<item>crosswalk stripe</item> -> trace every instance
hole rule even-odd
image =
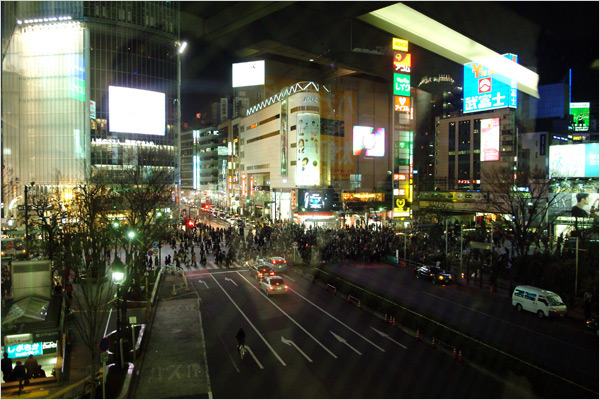
[[[242,268],[242,266],[235,262],[233,262],[233,265],[237,268]]]
[[[208,265],[210,268],[211,269],[219,269],[219,267],[211,261],[208,261]]]

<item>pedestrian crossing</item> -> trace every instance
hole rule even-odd
[[[212,261],[207,261],[205,266],[199,263],[195,266],[191,264],[186,265],[182,263],[179,268],[184,272],[203,270],[218,270],[237,269],[241,269],[245,267],[234,261],[228,269],[223,262],[220,267]],[[170,267],[175,269],[175,265],[171,263]]]

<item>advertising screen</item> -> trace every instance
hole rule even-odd
[[[296,117],[296,133],[297,137],[296,158],[296,184],[310,186],[319,184],[320,180],[320,117],[318,114],[306,113],[298,113]]]
[[[109,86],[109,131],[120,133],[131,133],[164,136],[166,124],[166,102],[165,93],[121,87]]]
[[[573,127],[574,131],[579,132],[585,132],[589,131],[590,106],[590,102],[579,102],[577,103],[570,103],[570,114],[573,115]]]
[[[394,52],[394,72],[399,73],[411,73],[411,54],[403,52]]]
[[[353,154],[356,156],[363,154],[369,157],[381,157],[385,155],[385,128],[377,128],[361,126],[353,126]]]
[[[480,161],[499,161],[499,139],[500,135],[499,128],[499,118],[493,118],[489,119],[481,119],[481,136]]]
[[[328,198],[326,194],[321,191],[308,190],[304,189],[298,189],[298,207],[307,211],[331,211],[332,207],[332,199]]]
[[[517,108],[517,82],[501,75],[496,73],[487,67],[479,63],[472,62],[464,65],[463,112],[465,113],[509,107],[513,108]],[[504,54],[503,56],[516,63],[518,60],[518,56],[511,54]]]
[[[400,112],[410,112],[410,97],[400,96],[394,96],[395,98],[394,110]]]
[[[232,64],[232,87],[241,87],[261,85],[265,85],[265,63],[264,59],[259,61],[256,61]]]
[[[586,177],[593,177],[597,178],[599,175],[599,143],[587,143],[585,144],[555,145],[550,146],[549,157],[549,171],[550,177],[571,177],[575,178]]]
[[[556,215],[571,216],[581,218],[598,218],[599,198],[599,193],[579,192],[581,193],[559,193],[554,197],[549,210],[552,215]]]

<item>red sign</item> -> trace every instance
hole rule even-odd
[[[246,197],[247,196],[246,187],[246,175],[244,172],[242,175],[242,179],[241,183],[242,187],[242,197]]]
[[[479,79],[479,93],[490,93],[492,90],[492,81],[491,77],[485,77],[487,78],[483,78]]]
[[[394,180],[401,181],[407,180],[406,179],[406,174],[394,174]]]
[[[395,111],[406,112],[410,112],[410,97],[400,96],[395,96]]]
[[[254,188],[254,180],[253,176],[250,176],[249,179],[250,179],[250,183],[249,188],[250,186],[249,192],[250,190],[250,194],[251,198],[253,196]]]
[[[411,71],[411,54],[403,52],[394,52],[394,72],[399,73],[399,72],[410,73]]]

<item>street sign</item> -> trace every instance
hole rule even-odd
[[[101,361],[102,363],[106,363],[108,362],[109,354],[106,352],[102,352],[101,355]]]
[[[101,352],[105,352],[109,349],[110,345],[110,340],[107,338],[102,338],[99,344],[99,348]]]
[[[152,246],[152,247],[157,249],[159,247],[159,243],[158,242],[154,242]]]
[[[293,247],[296,248],[298,247],[298,242],[293,242]]]
[[[130,316],[129,319],[129,323],[133,325],[137,323],[137,317],[135,316]]]
[[[158,255],[159,251],[159,250],[158,248],[154,248],[153,251],[153,255],[156,255],[154,256]]]
[[[149,250],[147,254],[149,256],[153,256],[154,255],[154,251],[153,250]]]

